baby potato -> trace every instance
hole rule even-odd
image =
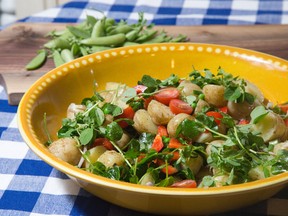
[[[152,173],[150,172],[148,172],[144,174],[139,181],[139,184],[142,185],[151,186],[155,185],[155,178],[154,180]]]
[[[124,84],[119,83],[115,82],[107,82],[105,88],[105,90],[111,91],[115,91],[116,92],[118,96],[123,94],[126,89],[127,86]]]
[[[217,187],[221,187],[226,185],[229,178],[229,176],[227,175],[218,175],[214,177],[215,185]]]
[[[255,101],[257,105],[259,105],[263,103],[265,99],[264,95],[263,94],[260,90],[256,85],[252,83],[247,80],[245,80],[245,81],[247,85],[245,87],[245,91],[248,93],[252,94],[255,98],[256,99]]]
[[[215,140],[211,142],[207,145],[206,150],[207,155],[210,155],[211,153],[211,147],[214,146],[219,147],[223,145],[225,141],[223,140]]]
[[[168,124],[168,123],[174,116],[174,115],[171,111],[169,107],[155,100],[151,100],[151,101],[148,106],[147,110],[153,122],[157,125],[164,125]]]
[[[120,146],[118,147],[123,148],[130,140],[131,139],[129,135],[125,132],[124,132],[121,138],[121,139],[116,141],[117,146]]]
[[[188,80],[185,80],[181,81],[181,82],[178,87],[180,89],[181,95],[185,96],[194,95],[194,90],[198,91],[202,91],[200,87],[197,85]]]
[[[243,119],[249,116],[253,109],[255,108],[255,104],[249,104],[249,103],[245,101],[246,102],[237,103],[230,101],[228,101],[227,106],[228,110],[228,114],[232,116],[233,118],[238,120]]]
[[[113,99],[113,93],[108,91],[102,91],[104,92],[100,92],[100,96],[103,97],[105,102],[110,103]]]
[[[279,140],[283,141],[288,140],[288,127],[286,127],[286,131],[285,132],[281,138]]]
[[[283,139],[285,134],[287,133],[287,126],[286,126],[284,121],[279,115],[274,113],[275,112],[270,111],[267,115],[263,117],[260,121],[253,125],[251,129],[256,132],[260,132],[259,136],[260,135],[263,138],[265,142],[267,142],[278,139]]]
[[[158,127],[157,126],[152,120],[150,116],[146,110],[145,109],[141,109],[136,111],[133,120],[134,122],[133,127],[140,133],[149,132],[147,133],[157,134]]]
[[[124,109],[128,106],[122,99],[122,96],[125,91],[127,88],[127,86],[123,84],[115,82],[107,82],[105,88],[106,91],[101,92],[100,95],[104,98],[105,102],[110,103],[112,103]]]
[[[102,154],[106,151],[108,150],[103,146],[97,146],[95,147],[94,147],[88,150],[88,156],[89,162],[85,160],[85,165],[83,165],[87,168],[89,167],[90,163],[95,163]]]
[[[248,172],[249,177],[253,180],[257,180],[264,179],[265,177],[264,173],[263,168],[262,166],[258,166],[253,168]]]
[[[194,114],[197,114],[201,112],[204,107],[209,107],[209,104],[204,100],[200,99],[197,103],[195,109],[194,110]]]
[[[282,143],[275,144],[273,151],[276,155],[277,155],[280,150],[284,150],[288,151],[288,140],[284,141],[286,142],[280,142]]]
[[[210,132],[204,132],[202,133],[192,140],[199,143],[205,143],[210,142],[214,139],[212,133]]]
[[[75,139],[66,137],[68,138],[62,138],[51,143],[48,148],[50,152],[58,158],[68,163],[73,165],[77,165],[79,162],[82,156],[80,151],[77,146],[77,142]]]
[[[102,163],[103,164],[108,168],[110,168],[114,166],[115,165],[120,166],[124,163],[124,159],[122,155],[114,150],[108,150],[101,154],[100,156],[97,160],[97,161]]]
[[[225,88],[224,86],[209,84],[208,84],[203,87],[203,92],[205,96],[205,101],[211,105],[219,108],[227,105],[227,100],[225,100],[224,95]]]
[[[71,103],[68,107],[67,112],[67,118],[73,119],[75,118],[77,113],[82,112],[84,112],[86,108],[86,106],[79,104],[81,105],[76,105],[75,103]]]
[[[106,114],[105,116],[105,120],[103,124],[103,125],[107,126],[108,124],[112,123],[114,119],[113,115],[109,114]]]
[[[188,167],[193,173],[195,175],[197,174],[203,165],[203,159],[199,154],[198,156],[194,158],[194,156],[192,159],[192,157],[187,160],[184,166],[184,168]]]
[[[167,126],[167,130],[170,137],[174,137],[176,136],[176,132],[177,128],[179,125],[183,120],[188,119],[193,120],[194,118],[193,116],[183,113],[181,113],[176,115],[168,122]]]

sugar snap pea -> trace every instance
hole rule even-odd
[[[92,46],[91,51],[91,53],[93,53],[106,50],[113,49],[111,47],[103,46]]]
[[[47,35],[52,38],[42,46],[47,53],[45,59],[52,57],[56,66],[62,65],[64,61],[67,62],[79,57],[104,50],[116,47],[136,45],[136,44],[151,43],[178,42],[187,41],[186,37],[182,35],[175,37],[170,36],[164,32],[159,32],[152,27],[154,27],[153,23],[146,25],[147,21],[144,18],[144,13],[139,13],[139,18],[137,23],[129,24],[124,20],[116,21],[115,19],[103,16],[103,18],[99,19],[88,15],[84,22],[74,25],[68,25],[65,29],[58,31],[52,31]],[[32,70],[37,62],[39,63],[39,59],[43,59],[43,54],[39,53],[40,57],[35,57],[37,60],[33,67],[29,66],[27,70]]]
[[[83,29],[72,26],[67,26],[67,29],[75,36],[81,38],[88,38],[90,37],[90,33],[87,31],[86,31]]]
[[[45,36],[54,36],[58,37],[63,35],[63,34],[67,32],[67,31],[65,28],[64,30],[61,30],[57,31],[55,30],[48,32],[49,33]]]
[[[126,41],[123,45],[123,47],[135,45],[139,45],[139,43],[132,42],[128,41]]]
[[[105,21],[105,28],[107,28],[107,27],[115,25],[115,21],[116,23],[115,19],[111,18],[106,18]]]
[[[80,51],[82,55],[82,56],[86,56],[86,55],[90,54],[87,50],[87,48],[85,47],[80,46]]]
[[[71,48],[71,52],[73,56],[78,56],[78,55],[80,52],[80,48],[78,44],[76,43],[74,44],[73,44]]]
[[[86,17],[86,23],[90,26],[94,26],[96,24],[97,20],[94,16],[88,15]]]
[[[70,48],[71,46],[68,40],[66,40],[60,37],[53,39],[44,44],[44,47],[48,49],[63,49]]]
[[[188,38],[184,35],[181,34],[179,35],[175,38],[173,38],[169,41],[172,42],[180,42],[188,40],[186,39]]]
[[[43,65],[46,60],[47,54],[46,50],[43,49],[38,52],[38,55],[37,55],[27,64],[25,68],[28,70],[33,70],[38,68]]]
[[[165,36],[160,35],[158,36],[157,36],[149,40],[144,41],[143,44],[159,43],[167,42],[165,40]]]
[[[129,32],[133,29],[132,27],[126,24],[121,24],[123,25],[119,25],[117,26],[109,32],[108,31],[108,35],[112,35],[120,33],[124,33],[125,34]]]
[[[103,37],[92,38],[88,38],[80,41],[81,44],[87,45],[91,45],[108,46],[115,46],[120,45],[124,43],[126,39],[125,34],[121,33],[117,34]]]
[[[127,33],[126,32],[126,36],[125,34],[127,40],[130,41],[134,41],[137,37],[140,31],[139,27],[138,29],[135,29]]]
[[[69,62],[73,60],[74,60],[74,56],[73,56],[71,51],[68,49],[63,49],[60,54],[61,54],[61,56],[64,61],[65,62]]]
[[[95,24],[93,27],[91,35],[91,38],[94,38],[103,36],[105,32],[103,31],[105,31],[104,27],[105,23],[105,18],[101,19],[99,19]]]
[[[60,51],[55,50],[52,55],[53,57],[54,65],[57,67],[65,63],[61,56],[62,55],[58,52]]]
[[[136,41],[136,42],[140,42],[140,43],[150,39],[156,35],[157,34],[157,30],[156,30],[150,29],[152,30],[148,30],[137,38]]]
[[[72,37],[73,37],[73,35],[68,29],[64,29],[66,30],[61,34],[60,32],[61,35],[58,36],[63,40],[67,40]]]

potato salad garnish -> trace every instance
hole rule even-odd
[[[63,120],[62,125],[57,134],[59,139],[47,144],[48,149],[57,157],[88,172],[116,180],[149,186],[182,188],[211,187],[218,187],[249,182],[280,174],[288,171],[288,103],[274,105],[266,98],[257,86],[247,80],[232,75],[219,68],[215,74],[207,69],[201,71],[194,69],[184,79],[172,73],[168,78],[161,80],[145,74],[134,86],[130,87],[120,83],[108,82],[105,90],[95,92],[91,97],[83,99],[81,104],[72,103],[67,109],[67,117]]]

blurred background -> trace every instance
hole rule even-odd
[[[69,0],[0,0],[0,26],[6,25],[13,22],[17,20],[38,12],[42,11],[48,8],[56,6],[60,4],[62,4],[68,1]]]

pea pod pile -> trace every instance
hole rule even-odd
[[[133,24],[129,24],[124,20],[117,22],[113,19],[105,17],[98,19],[92,16],[88,15],[85,21],[75,26],[67,26],[65,30],[61,31],[53,31],[49,33],[49,36],[53,38],[45,44],[43,49],[39,50],[38,54],[26,66],[26,70],[33,70],[42,66],[48,57],[52,57],[56,67],[66,62],[68,62],[76,58],[97,52],[118,47],[135,45],[140,44],[171,42],[182,42],[187,41],[186,36],[180,34],[177,37],[169,36],[165,31],[159,32],[153,28],[154,24],[147,25],[143,13],[139,13],[139,18],[137,23]]]
[[[144,185],[166,187],[182,187],[186,188],[205,187],[215,187],[243,183],[264,178],[288,171],[288,104],[272,105],[255,85],[246,80],[235,77],[219,68],[216,75],[209,70],[200,71],[194,70],[185,78],[181,78],[174,74],[163,81],[145,74],[134,87],[112,82],[106,84],[106,89],[95,93],[92,97],[83,99],[82,104],[77,105],[73,103],[68,107],[67,118],[63,119],[62,126],[58,132],[58,141],[49,140],[47,146],[52,154],[71,164],[94,174],[117,180]]]

